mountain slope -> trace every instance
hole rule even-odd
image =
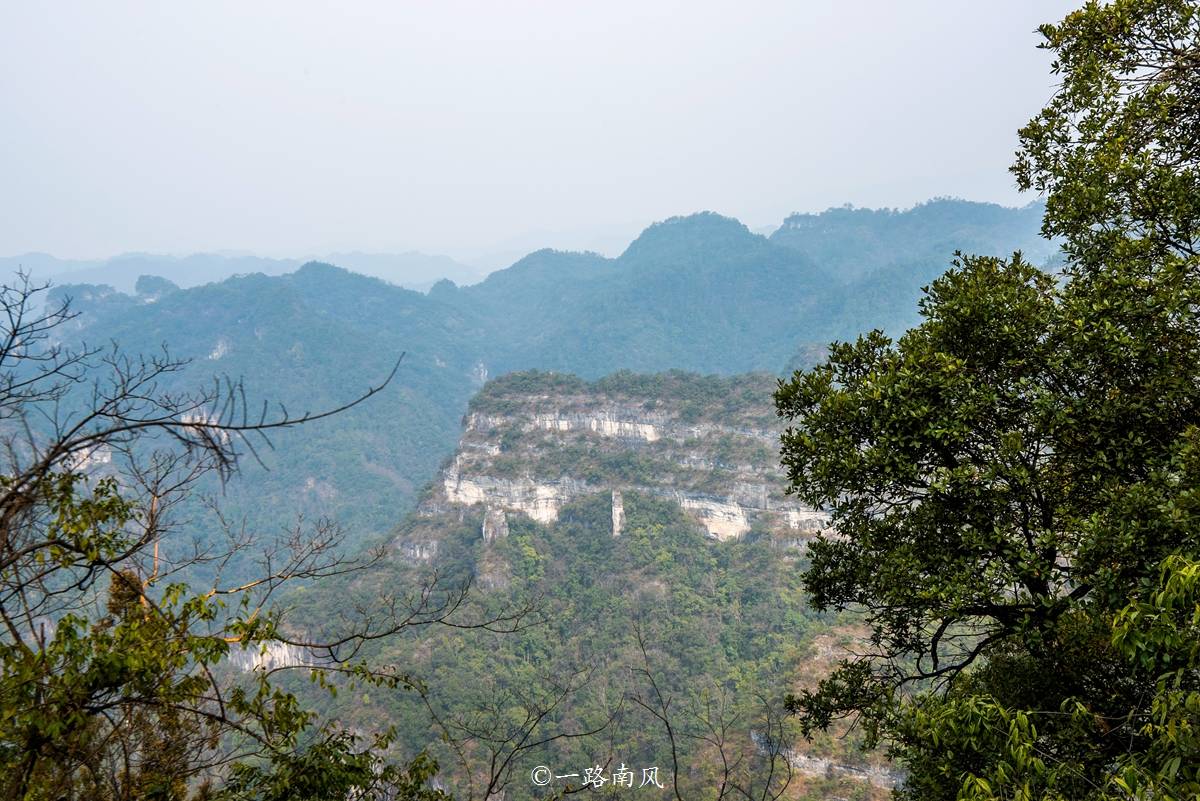
[[[738,221],[708,213],[669,220],[650,227],[617,259],[542,251],[447,299],[475,315],[500,336],[489,360],[497,372],[534,366],[596,376],[620,369],[647,371],[675,368],[718,373],[781,368],[797,340],[824,331],[823,291],[829,282],[823,271],[808,260],[749,231]]]
[[[819,214],[793,214],[770,236],[772,242],[795,250],[820,263],[839,281],[850,283],[887,269],[889,265],[944,264],[956,250],[987,255],[1004,255],[1021,248],[1033,263],[1044,263],[1055,250],[1051,243],[1037,236],[1045,206],[1037,201],[1017,210],[992,204],[948,199],[935,199],[907,210],[871,209],[847,207],[830,209]]]
[[[230,497],[273,524],[297,511],[336,515],[352,528],[359,542],[381,536],[407,508],[453,445],[458,421],[472,392],[489,376],[532,368],[566,371],[589,379],[624,369],[648,372],[680,368],[702,373],[779,372],[819,358],[823,344],[877,326],[896,333],[913,321],[919,287],[950,264],[948,248],[964,230],[980,244],[1016,238],[1005,249],[1037,246],[1035,213],[942,200],[907,212],[827,212],[763,238],[735,220],[710,213],[674,218],[647,228],[618,258],[540,250],[473,286],[460,287],[443,280],[426,295],[316,262],[282,276],[248,275],[189,289],[135,297],[94,287],[65,287],[60,291],[76,295],[81,316],[75,323],[75,336],[95,342],[117,341],[126,352],[152,352],[167,342],[175,353],[196,359],[179,381],[194,384],[219,373],[245,377],[251,392],[299,410],[336,406],[386,374],[400,353],[407,353],[394,385],[363,408],[278,438],[266,472],[251,466]],[[877,259],[874,271],[845,283],[837,270],[856,255]],[[948,233],[938,235],[938,220],[949,220]],[[887,262],[894,250],[910,262]]]
[[[628,698],[647,691],[643,668],[674,698],[676,731],[696,732],[705,701],[720,705],[727,724],[728,756],[754,766],[761,756],[755,734],[761,722],[758,692],[776,697],[781,688],[805,686],[854,633],[805,607],[799,579],[806,541],[828,523],[825,515],[785,498],[773,445],[781,425],[771,409],[771,376],[703,377],[679,372],[651,375],[623,373],[588,382],[563,374],[524,371],[491,381],[472,399],[456,453],[390,542],[388,561],[352,585],[315,587],[303,602],[318,610],[371,602],[374,591],[417,586],[434,574],[451,583],[473,581],[471,616],[493,614],[534,601],[546,622],[511,634],[424,629],[371,648],[371,659],[419,679],[441,720],[471,720],[476,729],[488,725],[488,710],[500,703],[510,727],[530,698],[584,670],[586,677],[530,738],[610,724],[598,736],[559,741],[518,756],[511,793],[514,798],[543,797],[528,781],[536,764],[561,766],[564,774],[600,763],[671,766],[669,744],[661,725]],[[343,696],[326,711],[362,728],[397,724],[405,757],[428,748],[439,758],[447,785],[463,796],[469,771],[482,768],[483,750],[450,748],[430,727],[422,700],[409,691],[372,691]],[[896,779],[879,757],[858,752],[858,739],[828,737],[809,745],[797,741],[788,755],[798,775],[788,798],[883,798]],[[707,782],[715,754],[690,739],[680,738],[681,779],[685,787]]]
[[[183,390],[225,375],[244,378],[252,409],[266,400],[295,414],[339,406],[383,379],[406,348],[418,343],[405,357],[393,385],[370,402],[336,417],[272,435],[273,448],[259,449],[265,467],[246,459],[242,477],[220,490],[231,514],[246,514],[266,532],[275,531],[298,514],[336,516],[361,541],[386,532],[404,512],[407,504],[454,443],[461,410],[479,382],[472,378],[474,368],[451,330],[456,320],[454,311],[430,302],[426,296],[326,265],[312,264],[284,277],[250,275],[166,295],[152,303],[114,293],[81,299],[78,338],[103,344],[113,340],[129,353],[155,353],[166,343],[174,356],[193,360],[165,389]],[[69,296],[79,290],[66,286],[58,291]]]

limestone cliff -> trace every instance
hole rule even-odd
[[[785,482],[776,451],[781,426],[770,402],[775,379],[762,375],[722,378],[676,373],[649,376],[620,373],[589,384],[571,376],[535,372],[513,374],[488,382],[471,403],[457,451],[418,508],[418,516],[431,519],[450,513],[462,520],[478,518],[481,539],[492,541],[507,534],[506,514],[521,513],[541,523],[553,523],[564,505],[581,496],[605,493],[612,499],[613,536],[619,536],[623,522],[622,493],[635,492],[675,501],[717,541],[766,536],[781,546],[800,546],[828,524],[824,513],[801,505],[784,493]],[[399,544],[398,551],[410,561],[423,561],[436,552],[436,526],[417,526]]]

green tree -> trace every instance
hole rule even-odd
[[[1092,0],[1058,24],[1041,26],[1042,47],[1054,53],[1053,72],[1061,82],[1050,102],[1020,133],[1021,147],[1012,171],[1022,189],[1036,189],[1047,194],[1043,233],[1062,238],[1076,267],[1101,268],[1114,259],[1143,256],[1155,263],[1172,254],[1196,257],[1200,225],[1200,183],[1197,111],[1200,106],[1200,63],[1197,58],[1200,17],[1195,3],[1188,0],[1118,0],[1103,4]]]
[[[1200,486],[1200,273],[1197,255],[1197,158],[1200,154],[1200,16],[1195,3],[1130,0],[1088,6],[1042,31],[1062,81],[1048,107],[1023,130],[1015,172],[1022,186],[1048,192],[1044,231],[1063,240],[1068,262],[1061,276],[1048,276],[1016,256],[1008,259],[964,255],[925,291],[919,325],[894,342],[877,332],[832,347],[827,362],[780,385],[776,407],[792,423],[782,442],[792,492],[832,511],[837,534],[815,541],[805,582],[818,608],[863,609],[872,629],[873,652],[845,662],[815,690],[790,699],[810,730],[855,713],[910,771],[902,796],[913,798],[1128,798],[1115,766],[1126,766],[1146,797],[1180,797],[1159,780],[1195,745],[1161,736],[1162,720],[1196,726],[1193,695],[1200,678],[1152,639],[1131,659],[1127,607],[1148,594],[1162,564],[1200,552],[1195,500]],[[1163,659],[1175,670],[1166,696]]]

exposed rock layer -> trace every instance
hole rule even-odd
[[[780,546],[800,546],[828,524],[826,514],[803,506],[783,493],[784,481],[776,453],[779,431],[770,403],[770,387],[764,380],[761,394],[745,393],[753,401],[697,413],[695,399],[629,397],[611,380],[603,390],[595,385],[571,385],[563,391],[548,391],[535,380],[518,382],[501,380],[485,387],[467,415],[457,452],[418,511],[429,518],[454,510],[479,509],[481,538],[490,542],[508,534],[505,513],[521,513],[540,523],[553,523],[564,505],[581,496],[604,492],[612,495],[612,535],[619,536],[624,525],[623,492],[636,492],[674,500],[713,537],[723,541],[749,536],[771,536]],[[409,561],[424,561],[436,552],[436,541],[404,541],[400,553]]]

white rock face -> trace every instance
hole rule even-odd
[[[725,502],[681,496],[678,501],[684,509],[695,513],[711,536],[721,541],[725,541],[739,538],[750,530],[750,522],[742,506],[734,502]]]
[[[492,542],[507,537],[509,533],[509,529],[506,515],[503,508],[487,507],[481,529],[482,539],[486,542]]]
[[[407,541],[399,543],[399,553],[402,559],[410,563],[426,563],[432,561],[437,555],[439,543],[435,540],[429,541]]]
[[[707,411],[683,413],[684,399],[632,397],[617,390],[585,391],[548,389],[520,390],[487,398],[467,415],[457,455],[417,511],[426,519],[448,514],[474,519],[485,542],[495,542],[508,534],[509,515],[520,513],[543,525],[557,521],[564,506],[583,496],[611,493],[611,534],[618,538],[628,529],[623,494],[649,495],[674,502],[716,541],[738,540],[753,532],[769,538],[772,546],[789,552],[806,547],[810,538],[828,527],[827,514],[803,506],[785,494],[785,480],[777,460],[778,435],[768,400],[758,409],[735,408],[717,414]],[[436,558],[435,528],[415,530],[409,543],[397,542],[401,557],[413,562]],[[479,362],[476,375],[482,380],[487,369]]]
[[[314,661],[309,654],[299,647],[287,643],[271,642],[259,648],[231,651],[229,659],[238,668],[247,672],[254,670],[272,670],[277,668],[314,665]]]
[[[578,496],[595,492],[598,488],[582,482],[562,480],[556,482],[540,483],[527,478],[512,480],[483,476],[466,477],[453,467],[443,474],[443,488],[448,502],[465,506],[484,505],[490,510],[504,510],[523,513],[541,524],[555,521],[562,506]],[[734,501],[695,496],[654,487],[628,487],[633,490],[673,499],[684,509],[694,514],[712,537],[722,541],[736,539],[747,533],[751,527],[746,508]],[[613,536],[619,536],[624,524],[624,508],[620,490],[613,489]],[[486,540],[490,531],[487,516],[490,512],[485,513],[483,535]],[[503,530],[507,534],[507,522]]]
[[[904,773],[877,766],[861,766],[838,764],[826,758],[810,756],[799,752],[787,753],[788,760],[795,771],[804,775],[825,778],[845,778],[870,784],[883,789],[894,789],[904,780]]]
[[[784,520],[790,529],[802,531],[821,531],[829,526],[829,515],[824,512],[811,509],[791,508],[784,511]]]
[[[483,475],[464,475],[461,454],[442,475],[442,489],[447,503],[460,506],[484,505],[487,509],[523,513],[541,524],[556,521],[561,508],[575,497],[608,489],[613,493],[613,536],[619,536],[624,524],[622,489],[673,499],[698,519],[710,536],[721,541],[737,539],[751,531],[752,516],[767,513],[791,530],[804,534],[820,532],[829,524],[826,513],[789,504],[782,508],[772,508],[766,484],[743,482],[729,486],[730,495],[721,497],[693,494],[663,487],[634,485],[617,488],[598,486],[575,480],[538,481],[528,477],[512,479]],[[483,524],[483,537],[490,541],[499,530],[499,517],[490,524],[486,518]],[[507,533],[506,520],[502,529]],[[493,450],[480,448],[490,454]]]
[[[585,430],[607,437],[623,439],[633,439],[648,442],[654,442],[662,438],[663,434],[660,428],[655,425],[631,420],[615,419],[615,415],[606,414],[595,416],[571,416],[535,415],[532,419],[533,427],[545,430],[563,432]]]
[[[196,424],[197,428],[205,427],[208,432],[216,430],[209,427],[220,423],[219,418],[214,414],[206,409],[201,408],[194,411],[186,412],[180,416],[180,421],[185,424]],[[218,430],[216,436],[220,439],[222,443],[228,443],[231,436],[227,430]]]
[[[581,431],[594,433],[607,438],[635,440],[650,443],[665,439],[681,442],[704,437],[727,435],[773,444],[777,438],[775,432],[709,424],[683,425],[661,413],[639,413],[637,409],[613,408],[598,411],[590,414],[549,412],[532,414],[517,422],[506,416],[472,413],[466,419],[466,433],[484,432],[517,423],[526,430],[541,430],[565,433]]]
[[[566,501],[580,494],[583,485],[576,482],[539,483],[527,478],[513,480],[499,479],[484,476],[476,477],[463,476],[455,466],[447,469],[443,476],[443,488],[447,498],[451,503],[469,506],[477,504],[486,504],[523,513],[539,523],[548,523],[557,520],[559,510]]]
[[[64,460],[64,464],[74,471],[88,471],[112,463],[113,455],[112,451],[107,445],[97,445],[84,448],[71,454]]]
[[[839,763],[824,757],[815,756],[793,749],[789,749],[780,754],[787,760],[794,771],[803,775],[828,779],[843,778],[866,783],[885,789],[893,789],[901,784],[906,777],[903,772],[878,765],[853,765]],[[761,754],[768,750],[761,734],[756,731],[751,733],[751,738]]]

